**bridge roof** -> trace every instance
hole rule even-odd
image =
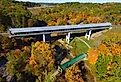
[[[31,32],[38,32],[51,31],[62,30],[75,29],[84,29],[82,28],[86,29],[90,28],[89,29],[91,28],[98,27],[100,28],[103,27],[107,27],[112,26],[112,24],[107,22],[108,23],[102,23],[88,24],[82,24],[74,25],[70,25],[56,26],[50,26],[38,27],[34,27],[20,28],[10,28],[8,31],[13,34],[16,33],[23,33],[26,32],[24,33]]]

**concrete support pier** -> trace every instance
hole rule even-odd
[[[66,35],[66,41],[69,45],[70,39],[70,33],[69,31]]]
[[[45,39],[46,37],[44,33],[43,36],[43,42],[47,41]]]
[[[85,35],[85,38],[89,40],[90,39],[92,30],[88,30]]]

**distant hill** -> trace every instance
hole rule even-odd
[[[34,8],[30,10],[32,12],[32,16],[38,18],[38,20],[42,20],[46,22],[47,23],[49,24],[47,25],[61,25],[74,24],[78,24],[83,23],[81,24],[93,23],[110,22],[115,25],[121,25],[121,3],[101,3],[103,4],[99,3],[84,3],[72,2],[69,2],[65,3],[60,3],[54,6],[55,7],[40,9],[42,8],[36,8],[36,9]]]
[[[47,6],[45,7],[49,6],[47,7],[56,5],[56,3],[41,3],[29,2],[17,1],[13,1],[13,3],[18,3],[24,5],[22,6],[31,7],[38,7],[43,6],[41,7],[45,6],[43,7]]]

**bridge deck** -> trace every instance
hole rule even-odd
[[[101,28],[107,28],[108,26],[108,28],[112,26],[111,23],[99,23],[95,24],[83,24],[75,25],[71,25],[57,26],[51,26],[39,27],[35,27],[21,28],[10,28],[9,31],[11,34],[24,33],[30,32],[28,33],[33,32],[47,32],[58,31],[62,30],[61,31],[67,30],[71,31],[70,30],[74,31],[73,30],[85,29],[89,29],[92,28],[90,29]]]

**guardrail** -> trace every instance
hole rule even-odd
[[[112,28],[112,24],[108,22],[106,23],[101,23],[89,24],[85,24],[71,25],[56,26],[51,26],[37,27],[33,27],[29,28],[31,27],[27,28],[10,28],[8,31],[10,39],[12,37],[22,37],[36,35],[43,35],[43,41],[46,41],[46,36],[45,36],[46,34],[57,33],[67,33],[66,38],[67,43],[69,43],[70,39],[70,34],[76,31],[86,30],[87,32],[85,36],[85,38],[89,39],[91,35],[91,31],[94,30],[104,29],[108,28]]]

